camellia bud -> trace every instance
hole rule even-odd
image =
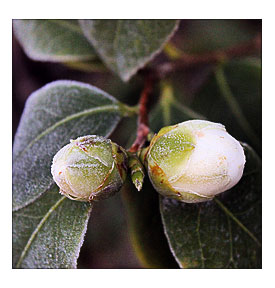
[[[224,126],[220,124],[207,121],[197,120],[191,120],[172,126],[165,127],[160,130],[158,134],[154,136],[148,148],[142,151],[140,155],[142,162],[146,165],[150,179],[155,189],[161,194],[165,196],[189,203],[203,202],[211,199],[216,195],[229,189],[238,183],[242,176],[245,162],[245,157],[243,149],[238,141],[228,134]]]
[[[70,144],[67,145],[57,152],[53,159],[51,170],[54,180],[60,189],[60,193],[73,200],[86,201],[98,200],[108,198],[120,190],[125,180],[127,172],[127,155],[124,149],[111,141],[103,137],[94,135],[87,135],[89,136],[80,137],[75,140],[71,140]]]
[[[140,191],[142,188],[145,175],[143,166],[140,161],[138,157],[135,153],[132,153],[128,152],[128,164],[131,174],[131,179],[137,190]]]

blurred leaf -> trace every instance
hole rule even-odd
[[[178,267],[171,253],[166,239],[164,234],[159,211],[158,196],[147,177],[142,190],[138,192],[131,182],[127,181],[122,190],[123,199],[127,209],[130,235],[133,247],[139,260],[144,268],[176,268]]]
[[[192,119],[205,119],[204,116],[191,109],[182,103],[181,103],[174,97],[174,93],[173,88],[169,82],[163,82],[162,85],[160,98],[157,104],[154,108],[150,115],[150,126],[154,132],[157,132],[163,127],[176,124],[185,121]]]
[[[222,95],[239,125],[243,131],[250,140],[251,143],[258,147],[260,146],[260,139],[255,133],[253,128],[250,124],[243,112],[237,100],[233,94],[225,75],[222,65],[218,65],[220,66],[216,68],[215,75],[218,86]]]
[[[183,104],[188,106],[192,100],[194,95],[200,91],[201,87],[206,84],[213,72],[213,65],[209,64],[204,64],[206,65],[201,65],[195,66],[185,70],[185,69],[181,71],[177,71],[171,75],[170,80],[174,90],[174,96],[177,100]]]
[[[39,61],[62,62],[85,61],[97,58],[93,48],[86,39],[82,33],[77,20],[52,20],[13,20],[13,24],[14,32],[16,36],[29,58]]]
[[[261,154],[261,149],[260,144],[262,124],[261,118],[262,114],[261,79],[261,61],[257,58],[247,58],[245,59],[232,61],[223,65],[223,68],[219,67],[214,68],[208,78],[200,88],[192,91],[186,91],[185,75],[178,74],[176,78],[171,79],[174,91],[174,97],[177,101],[179,106],[183,105],[188,108],[206,117],[211,121],[218,122],[225,125],[229,133],[238,139],[248,142],[256,149],[257,153]],[[175,119],[179,113],[174,113],[171,113]],[[195,78],[188,83],[193,81],[198,82]]]
[[[260,62],[243,59],[245,60],[233,61],[224,65],[224,79],[226,82],[226,89],[224,89],[224,82],[221,81],[213,75],[205,85],[201,88],[199,92],[195,94],[189,108],[191,108],[207,117],[211,121],[222,123],[226,128],[229,133],[239,140],[250,143],[254,146],[259,154],[261,153],[260,149],[262,108],[261,85],[261,67]],[[254,140],[245,129],[246,126],[243,124],[243,116],[251,128],[258,139]],[[242,117],[239,116],[241,112]],[[231,104],[232,100],[234,105]]]
[[[76,268],[77,260],[87,227],[87,224],[91,209],[91,205],[87,203],[72,201],[59,194],[56,185],[50,190],[40,198],[28,206],[13,213],[13,267],[20,268]]]
[[[178,21],[174,20],[79,20],[84,33],[89,41],[90,41],[97,51],[102,59],[109,68],[120,76],[124,81],[128,81],[139,69],[143,67],[159,53],[165,44],[173,34],[177,26]]]
[[[180,266],[184,268],[261,268],[261,216],[262,212],[261,195],[261,170],[260,161],[256,154],[249,146],[244,145],[247,162],[245,168],[244,175],[239,183],[229,191],[223,193],[211,201],[195,204],[189,204],[166,198],[160,197],[160,206],[164,228],[172,252]]]
[[[13,208],[16,210],[25,206],[32,202],[48,190],[54,184],[50,170],[52,159],[56,152],[69,142],[69,140],[80,136],[92,134],[107,136],[111,133],[116,126],[123,115],[127,114],[127,108],[117,100],[101,90],[93,86],[73,81],[57,81],[47,85],[33,93],[28,99],[15,137],[13,153]]]
[[[175,44],[186,53],[203,53],[231,47],[246,42],[255,37],[255,29],[251,29],[246,20],[235,20],[226,19],[210,20],[204,19],[202,20],[194,20],[182,21],[180,30],[175,36]]]
[[[137,104],[138,100],[139,100],[140,94],[144,84],[144,81],[142,77],[135,77],[130,80],[131,81],[126,82],[122,81],[117,75],[115,75],[108,70],[107,73],[101,74],[102,75],[100,80],[98,81],[98,85],[100,85],[100,87],[104,87],[104,91],[112,95],[117,99],[122,102],[128,104],[132,106]],[[106,66],[105,67],[107,70]]]
[[[64,62],[63,64],[69,68],[81,71],[88,72],[86,73],[93,72],[105,72],[107,71],[105,66],[103,64],[99,59],[94,59],[96,60],[85,61],[81,61],[75,62],[77,61],[69,62]]]
[[[115,268],[140,268],[140,266],[133,250],[129,237],[129,233],[127,227],[126,211],[121,198],[121,193],[117,193],[113,196],[103,201],[99,201],[94,204],[91,216],[89,221],[88,228],[78,261],[78,268],[114,269]]]

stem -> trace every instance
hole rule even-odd
[[[175,46],[170,42],[168,42],[165,46],[163,50],[164,53],[172,60],[176,60],[181,58],[183,53],[183,52]]]
[[[169,81],[164,81],[162,82],[161,91],[162,89],[160,101],[164,114],[164,121],[165,125],[171,125],[170,121],[171,111],[171,106],[175,107],[191,119],[202,119],[206,120],[206,117],[194,111],[193,110],[177,100],[174,95],[173,88],[173,87]]]
[[[163,119],[165,126],[167,126],[171,124],[171,106],[174,99],[173,90],[173,88],[171,84],[167,81],[163,81],[161,84],[161,89],[160,104],[162,108],[163,114]]]
[[[121,113],[122,111],[123,117],[131,117],[139,114],[139,109],[138,105],[136,106],[129,106],[125,104],[121,103],[119,103],[120,109]]]
[[[130,147],[129,152],[137,152],[143,146],[147,139],[147,136],[150,131],[148,124],[148,104],[149,96],[152,92],[153,86],[153,78],[149,76],[145,79],[145,81],[144,88],[141,94],[141,96],[139,102],[139,113],[138,122],[137,135],[135,140],[132,146]]]
[[[226,48],[228,49],[219,50],[202,54],[187,54],[184,52],[173,46],[173,44],[166,45],[164,52],[174,61],[165,62],[158,65],[152,68],[151,72],[159,78],[164,78],[168,75],[176,71],[182,71],[187,69],[191,67],[208,64],[215,64],[223,62],[228,60],[245,56],[254,55],[261,51],[261,34],[257,34],[255,38],[247,42],[234,47]]]

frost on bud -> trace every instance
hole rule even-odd
[[[88,201],[104,199],[109,197],[120,190],[125,180],[127,171],[127,155],[123,148],[103,137],[94,135],[87,135],[89,136],[80,137],[75,140],[71,140],[70,144],[65,146],[54,155],[51,171],[54,180],[60,189],[60,193],[73,200],[84,201]]]
[[[203,202],[211,199],[216,195],[229,189],[238,183],[242,176],[245,162],[245,157],[243,149],[239,142],[226,132],[225,126],[207,121],[197,120],[191,120],[172,126],[162,128],[159,132],[152,140],[149,147],[141,155],[143,163],[146,165],[150,179],[155,189],[161,194],[165,196],[189,203]]]

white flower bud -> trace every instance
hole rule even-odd
[[[207,121],[197,120],[191,120],[176,125],[162,128],[159,132],[152,140],[145,156],[149,176],[152,183],[156,190],[161,194],[181,201],[190,203],[206,201],[211,199],[216,195],[229,189],[238,183],[242,176],[245,162],[245,157],[243,149],[239,142],[226,132],[225,127],[220,124]]]

